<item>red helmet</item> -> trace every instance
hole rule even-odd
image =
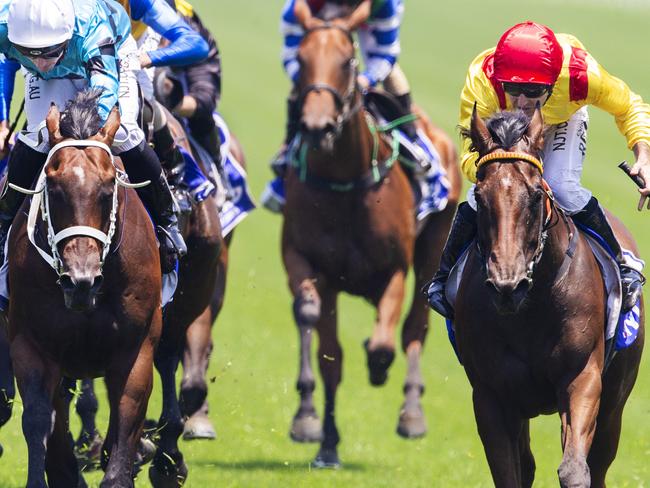
[[[563,62],[563,50],[552,30],[546,26],[530,21],[514,25],[503,34],[498,43],[494,55],[494,77],[498,82],[554,84],[559,76]]]

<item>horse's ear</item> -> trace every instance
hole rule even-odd
[[[114,140],[115,135],[120,126],[121,119],[120,118],[120,112],[117,103],[111,111],[104,125],[100,130],[98,134],[103,141],[108,145],[111,146]]]
[[[535,110],[531,118],[527,132],[528,139],[529,139],[532,146],[537,150],[541,150],[543,146],[543,135],[544,125],[543,118],[541,112],[541,107],[539,102],[537,102]]]
[[[52,146],[56,145],[62,138],[60,130],[60,113],[55,103],[51,103],[50,108],[46,117],[46,125],[49,134],[50,144]]]
[[[487,153],[492,144],[492,138],[486,125],[482,118],[479,115],[477,109],[477,104],[475,101],[472,114],[470,130],[470,137],[471,137],[474,149],[481,155],[483,155]]]

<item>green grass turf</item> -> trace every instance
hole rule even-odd
[[[345,353],[344,379],[338,394],[337,419],[341,435],[340,456],[344,466],[340,471],[313,471],[308,468],[318,446],[293,444],[288,438],[288,428],[299,399],[294,387],[297,373],[297,333],[290,314],[290,301],[279,253],[279,218],[259,209],[236,230],[225,308],[214,327],[215,348],[209,372],[211,413],[220,437],[214,442],[180,443],[189,465],[188,487],[235,486],[335,486],[472,487],[493,485],[474,423],[469,384],[448,343],[441,319],[434,316],[422,364],[427,387],[423,402],[430,433],[423,440],[404,441],[395,434],[405,372],[404,356],[398,355],[386,386],[379,389],[369,386],[361,342],[371,331],[373,310],[359,298],[340,298],[340,336]],[[650,74],[648,58],[650,8],[640,1],[574,0],[517,1],[505,0],[450,2],[408,0],[403,30],[401,63],[413,86],[414,97],[445,130],[456,130],[459,95],[469,61],[480,51],[495,44],[502,31],[517,22],[533,18],[561,32],[573,32],[609,71],[618,75],[645,98],[650,100]],[[240,138],[247,154],[252,190],[258,196],[270,174],[266,164],[282,139],[287,82],[281,70],[278,21],[282,0],[195,0],[195,6],[218,38],[223,55],[224,90],[221,108],[232,129]],[[632,229],[645,255],[650,255],[647,215],[637,213],[635,187],[615,166],[620,160],[633,158],[610,116],[592,109],[584,183]],[[619,454],[610,472],[609,486],[650,486],[649,371],[646,359],[627,407]],[[537,487],[557,486],[556,470],[561,458],[558,417],[550,416],[532,421],[532,443],[537,462]],[[0,461],[0,487],[22,487],[26,478],[26,450],[20,427],[21,404],[17,401],[13,419],[0,433],[6,453]],[[157,418],[161,406],[158,379],[148,414]],[[105,428],[108,414],[101,387],[100,427]],[[100,474],[86,476],[91,486],[99,484]],[[146,473],[141,473],[136,486],[148,486]],[[322,394],[318,389],[316,401],[321,412]]]

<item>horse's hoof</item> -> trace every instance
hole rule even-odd
[[[329,449],[321,448],[319,452],[314,460],[310,465],[314,468],[321,469],[337,469],[341,468],[341,465],[336,449]]]
[[[196,384],[193,383],[185,385],[181,384],[181,389],[179,397],[179,405],[183,416],[190,417],[198,411],[202,407],[207,395],[207,385],[203,379]]]
[[[369,372],[369,380],[372,386],[382,386],[386,381],[388,377],[388,370],[392,363],[395,357],[395,352],[390,349],[381,347],[371,351],[368,348],[370,339],[367,339],[364,343],[364,347],[367,353],[367,364]]]
[[[422,437],[426,434],[427,430],[425,419],[422,409],[418,405],[418,408],[408,411],[404,409],[401,411],[397,428],[397,433],[402,437],[408,439],[414,439]]]
[[[308,414],[304,415],[296,415],[293,420],[290,432],[290,437],[294,442],[305,443],[314,443],[322,441],[323,435],[321,422],[316,414]]]
[[[175,466],[176,469],[164,469],[169,467],[166,467],[160,470],[157,466],[153,465],[149,468],[149,478],[151,483],[154,488],[180,488],[184,483],[187,477],[188,471],[186,464],[182,461],[180,464]]]
[[[138,445],[134,464],[138,471],[143,466],[152,461],[155,455],[157,449],[156,445],[151,438],[147,437],[142,437]]]
[[[94,433],[82,432],[82,433],[74,444],[74,453],[77,459],[79,468],[82,471],[90,471],[100,469],[101,463],[102,446],[104,441],[99,432],[95,431]]]
[[[211,422],[207,416],[202,413],[197,413],[188,419],[187,419],[184,426],[183,437],[184,440],[211,440],[216,439],[217,435],[215,430]]]

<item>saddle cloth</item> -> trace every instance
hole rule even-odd
[[[595,234],[583,232],[592,250],[601,270],[607,298],[607,314],[604,333],[607,342],[615,338],[614,350],[620,350],[630,346],[636,339],[639,328],[640,312],[639,303],[625,314],[621,314],[622,292],[619,268],[616,261],[604,247],[599,237]],[[456,297],[470,250],[474,247],[474,241],[467,247],[451,271],[445,289],[446,297],[451,306],[455,308]],[[458,356],[455,339],[455,333],[452,320],[446,319],[447,332],[455,352]],[[628,249],[623,252],[632,257],[639,263],[637,267],[642,267],[643,261],[637,258]]]

